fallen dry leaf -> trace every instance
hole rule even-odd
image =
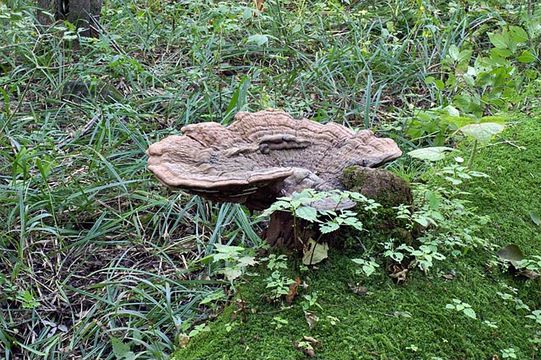
[[[534,271],[526,269],[523,269],[517,273],[517,275],[525,277],[531,280],[534,280],[540,276],[540,274]]]
[[[389,268],[389,276],[394,279],[397,283],[398,284],[402,283],[406,281],[408,272],[409,272],[409,268],[398,264],[392,264]]]
[[[180,348],[185,348],[188,344],[190,340],[190,337],[186,334],[183,333],[179,335],[178,340]]]
[[[352,292],[362,297],[367,295],[368,291],[368,289],[364,286],[360,285],[360,283],[356,283],[358,284],[348,284],[349,287]]]
[[[315,357],[315,350],[308,342],[304,341],[295,341],[293,344],[295,348],[299,351],[301,351],[306,355],[309,357]]]
[[[319,346],[320,344],[320,342],[316,339],[312,337],[308,336],[303,336],[303,340],[307,341],[308,342],[313,346]]]
[[[265,0],[254,0],[254,4],[257,10],[259,11],[263,11],[264,9],[264,4]]]
[[[442,275],[443,278],[450,281],[455,279],[456,277],[456,272],[453,270],[450,271]]]
[[[291,305],[298,292],[298,288],[301,283],[301,281],[299,277],[297,277],[294,282],[289,287],[289,291],[287,295],[286,296],[286,301],[288,305]]]
[[[319,318],[315,313],[307,311],[305,311],[304,314],[309,327],[309,329],[313,329],[319,320]]]
[[[314,239],[310,238],[303,251],[304,255],[302,261],[304,265],[313,265],[319,263],[328,257],[328,253],[329,247],[327,243],[317,243]]]
[[[320,342],[316,339],[312,337],[308,336],[303,336],[303,339],[300,341],[295,341],[293,344],[296,349],[303,352],[303,353],[309,357],[315,357],[316,355],[315,350],[314,348],[320,345]]]

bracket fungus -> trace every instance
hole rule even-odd
[[[148,150],[148,167],[160,181],[170,187],[184,190],[214,201],[241,203],[251,210],[261,210],[270,206],[278,198],[308,188],[319,190],[343,189],[342,174],[345,168],[356,165],[362,167],[374,168],[403,154],[395,142],[388,138],[378,138],[369,130],[355,131],[335,123],[322,124],[306,119],[295,119],[285,112],[272,110],[253,113],[239,112],[232,123],[227,126],[211,122],[187,125],[181,129],[183,135],[168,137],[150,146]],[[291,233],[287,218],[282,214],[273,215],[266,234],[267,240],[274,245],[286,244]]]

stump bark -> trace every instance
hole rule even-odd
[[[82,36],[91,37],[97,37],[99,33],[96,25],[99,21],[103,0],[37,0],[37,8],[38,6],[37,16],[38,22],[43,25],[50,25],[53,21],[66,20],[72,23],[78,28],[85,28],[81,33]],[[54,18],[45,13],[46,12],[53,14]]]

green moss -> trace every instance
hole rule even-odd
[[[318,302],[323,309],[314,309],[320,319],[314,329],[308,329],[298,297],[291,307],[282,309],[265,301],[264,275],[252,278],[240,291],[248,306],[245,321],[233,320],[239,324],[227,333],[225,325],[232,322],[232,308],[210,325],[211,331],[193,338],[188,347],[179,351],[175,359],[302,359],[306,357],[292,345],[304,336],[313,336],[322,343],[316,350],[318,359],[429,359],[436,357],[447,359],[487,359],[507,348],[514,348],[519,359],[534,359],[540,357],[529,340],[534,335],[533,321],[525,318],[526,313],[503,301],[496,293],[507,285],[518,288],[518,296],[533,308],[541,308],[540,286],[538,282],[521,281],[497,270],[488,271],[485,265],[490,254],[472,252],[460,258],[443,262],[428,275],[417,272],[411,273],[406,285],[398,286],[382,273],[372,277],[364,284],[369,290],[368,295],[362,297],[353,293],[347,285],[355,280],[355,265],[349,260],[360,254],[335,252],[331,254],[331,259],[315,269],[299,275],[309,286],[303,293],[318,293]],[[529,211],[541,211],[541,125],[539,121],[525,120],[521,125],[511,128],[503,136],[524,150],[508,144],[498,144],[481,149],[475,160],[474,167],[489,174],[491,179],[476,182],[467,189],[480,212],[491,216],[493,224],[486,229],[486,235],[502,246],[512,241],[522,247],[526,254],[541,254],[541,241],[540,228],[535,226],[528,216]],[[477,321],[444,307],[455,298],[470,304],[477,313]],[[287,320],[288,324],[278,329],[271,323],[276,315]],[[445,280],[441,275],[451,272],[456,274],[455,280]],[[494,321],[499,328],[494,329],[484,324],[484,320]],[[338,318],[339,322],[333,325],[327,316]]]
[[[348,190],[359,192],[368,197],[373,199],[385,207],[391,207],[403,204],[412,204],[412,196],[410,187],[408,183],[393,173],[384,169],[379,169],[366,168],[358,166],[352,166],[345,169],[342,175],[342,182]]]

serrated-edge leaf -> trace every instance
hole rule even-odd
[[[310,222],[315,222],[318,220],[317,217],[317,211],[315,208],[308,206],[301,206],[295,210],[295,215],[300,218],[306,220]]]

